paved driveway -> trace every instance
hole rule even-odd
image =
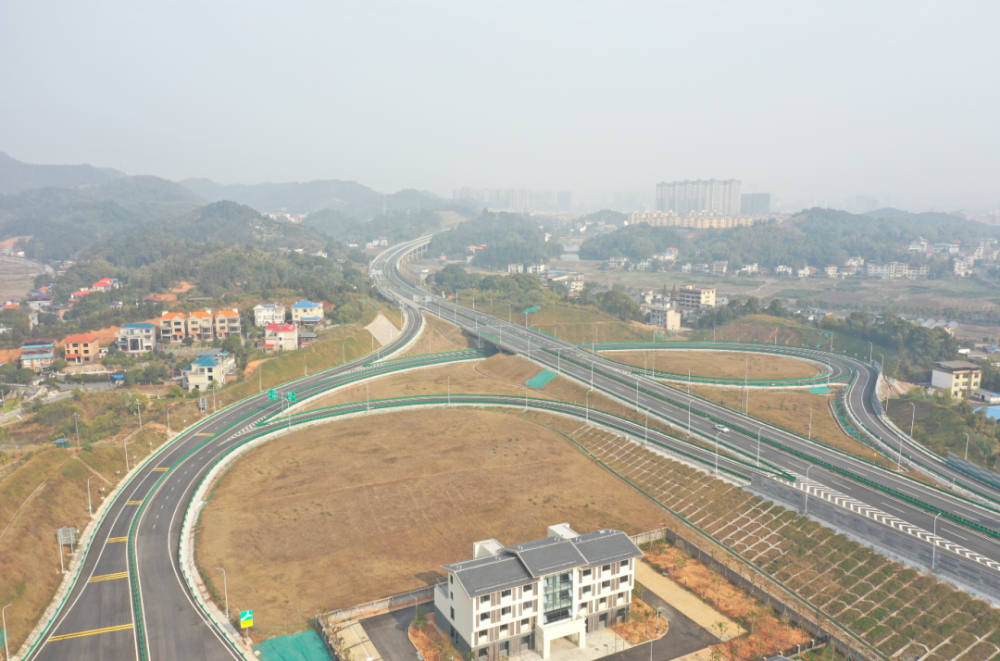
[[[407,631],[416,614],[415,606],[362,620],[363,627],[384,661],[417,661],[417,651],[408,638]],[[434,612],[433,604],[425,604],[425,613]],[[362,658],[356,661],[367,661]]]

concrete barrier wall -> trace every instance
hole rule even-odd
[[[932,562],[932,545],[904,532],[883,525],[862,515],[810,494],[808,505],[808,514],[850,533],[889,554],[899,556],[930,570]],[[1000,577],[986,567],[938,546],[935,555],[933,572],[942,578],[963,585],[970,591],[984,594],[995,600],[1000,600]],[[778,481],[755,474],[752,478],[751,490],[801,513],[805,511],[805,492]]]

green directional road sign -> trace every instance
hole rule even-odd
[[[253,610],[240,611],[240,623],[242,629],[248,628],[253,626]]]
[[[275,400],[279,398],[277,390],[273,389],[269,389],[269,391],[268,395],[270,400]]]
[[[294,392],[289,392],[287,393],[286,394],[286,400],[289,402],[296,402],[296,393]]]

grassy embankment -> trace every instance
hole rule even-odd
[[[745,375],[751,380],[808,378],[820,374],[821,370],[815,365],[795,358],[747,352],[719,351],[652,351],[611,351],[599,353],[609,359],[646,369],[677,374],[687,374],[689,369],[692,376],[735,379],[743,379]]]
[[[597,342],[638,340],[652,341],[657,328],[637,322],[624,322],[592,307],[583,307],[561,302],[541,304],[539,310],[527,315],[528,326],[568,342],[591,342],[596,337]],[[524,305],[514,305],[499,297],[491,298],[477,294],[475,304],[477,310],[520,325],[525,325]],[[472,294],[464,290],[457,297],[457,302],[468,307],[472,307]]]
[[[765,315],[749,315],[715,328],[715,341],[733,341],[752,342],[813,348],[829,351],[832,342],[834,353],[858,358],[867,361],[870,353],[875,361],[879,361],[879,355],[884,353],[887,373],[893,374],[898,365],[898,357],[895,351],[877,344],[872,349],[868,341],[849,335],[824,330],[790,319]],[[690,334],[690,340],[713,341],[713,328],[698,330]]]

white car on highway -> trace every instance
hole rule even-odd
[[[721,424],[717,424],[715,425],[714,426],[715,430],[725,433],[729,432],[729,428]]]

